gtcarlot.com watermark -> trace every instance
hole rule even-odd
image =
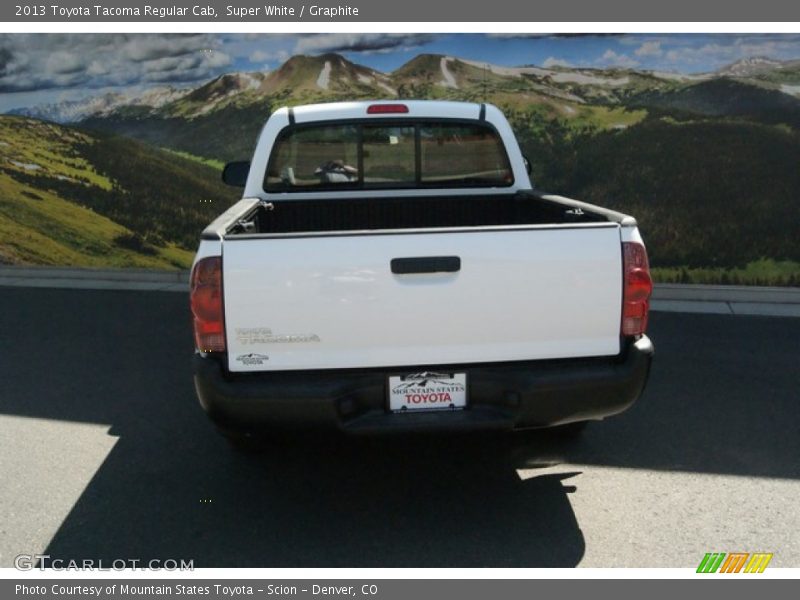
[[[194,571],[193,560],[175,559],[152,559],[148,560],[132,559],[115,559],[111,560],[93,559],[69,560],[54,558],[45,554],[20,554],[15,557],[14,566],[17,570],[28,571],[36,569],[40,570],[67,571],[122,571],[128,569],[147,571]]]

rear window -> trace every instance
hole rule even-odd
[[[513,185],[513,178],[505,148],[496,131],[488,125],[478,123],[404,122],[390,121],[349,124],[326,124],[290,127],[283,131],[273,149],[263,186],[267,192],[310,191],[345,189],[394,189],[412,187],[430,188],[487,187],[501,187]]]

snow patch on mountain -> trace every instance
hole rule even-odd
[[[532,66],[518,67],[506,67],[478,61],[463,59],[459,59],[461,62],[480,69],[487,69],[494,74],[501,76],[512,77],[521,77],[524,75],[533,75],[542,77],[550,75],[555,71]]]
[[[190,88],[180,89],[169,86],[163,87],[153,88],[131,99],[128,103],[134,105],[141,105],[148,106],[152,108],[158,108],[179,99],[191,92]]]
[[[575,83],[589,85],[597,85],[618,86],[627,84],[631,80],[627,75],[616,79],[596,76],[578,72],[558,72],[551,76],[553,81],[559,83]]]
[[[651,74],[655,77],[666,80],[677,81],[684,81],[688,77],[685,75],[680,73],[667,71],[652,71]]]
[[[777,69],[783,67],[783,62],[765,57],[750,57],[739,60],[718,70],[717,74],[726,76],[743,77],[754,75],[766,71]]]
[[[504,67],[483,62],[464,59],[459,59],[464,63],[482,70],[485,69],[495,74],[502,76],[520,77],[521,76],[517,69],[512,67]]]
[[[327,90],[329,87],[331,71],[332,69],[330,61],[326,61],[323,67],[320,72],[316,82],[317,87]]]
[[[25,163],[18,161],[9,159],[9,162],[18,167],[28,171],[34,171],[39,170],[42,168],[39,164],[33,163]]]
[[[116,108],[125,104],[129,101],[128,97],[122,94],[112,92],[79,100],[68,100],[29,107],[14,109],[8,113],[59,123],[68,123],[80,121],[88,116],[98,114],[108,114]]]
[[[116,110],[125,106],[143,106],[155,109],[181,98],[190,92],[190,88],[180,89],[169,86],[153,88],[137,94],[129,93],[110,92],[97,96],[92,96],[78,100],[67,100],[55,103],[44,104],[12,110],[8,113],[59,123],[75,123],[92,116],[107,116]]]
[[[455,78],[452,73],[448,68],[447,64],[454,59],[451,57],[442,57],[440,61],[440,67],[443,79],[440,83],[442,85],[454,89],[459,89]]]
[[[259,88],[261,84],[261,80],[253,75],[249,73],[243,75],[247,84],[247,89],[255,90]]]

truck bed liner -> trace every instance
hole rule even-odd
[[[350,198],[342,200],[297,200],[273,201],[267,205],[260,205],[244,219],[245,225],[240,222],[228,230],[228,234],[274,234],[304,232],[317,232],[501,226],[605,222],[614,221],[614,213],[597,211],[589,205],[566,204],[558,200],[545,198],[535,193],[372,198]]]

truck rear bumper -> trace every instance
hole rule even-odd
[[[554,426],[577,421],[596,420],[624,411],[638,399],[646,384],[654,350],[649,338],[642,336],[617,357],[605,358],[434,366],[424,368],[467,373],[469,384],[468,407],[461,411],[428,411],[397,414],[387,411],[387,379],[389,375],[418,370],[415,366],[387,369],[296,371],[235,375],[226,374],[219,361],[197,355],[194,359],[194,381],[201,405],[216,424],[225,429],[257,432],[264,429],[337,429],[350,433],[378,433],[420,431],[506,430]]]

